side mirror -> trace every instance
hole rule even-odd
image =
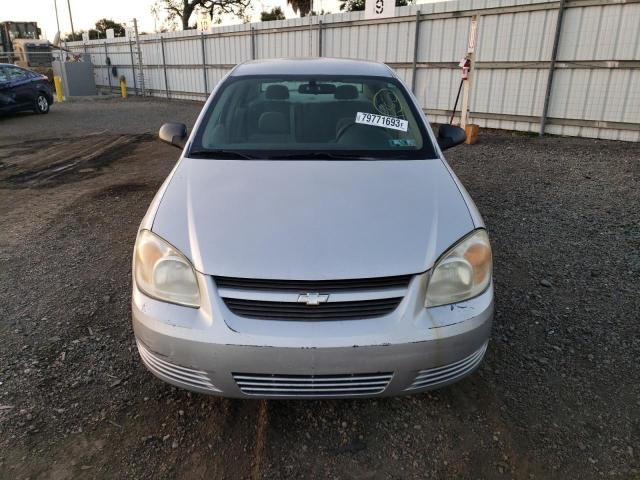
[[[442,124],[439,128],[437,140],[441,150],[444,150],[455,146],[465,142],[466,138],[466,133],[462,128],[447,124]]]
[[[171,122],[163,124],[159,131],[159,136],[160,140],[164,142],[180,148],[184,148],[187,140],[187,128],[184,124],[180,123]]]

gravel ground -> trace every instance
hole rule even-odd
[[[131,97],[126,100],[105,96],[88,100],[68,102],[52,105],[50,113],[41,119],[34,118],[33,114],[28,112],[18,114],[8,119],[0,119],[0,146],[14,143],[18,139],[24,140],[43,139],[78,138],[91,134],[131,134],[156,133],[163,123],[169,121],[183,122],[191,127],[202,107],[202,103],[196,102],[159,101],[154,99],[146,99]]]
[[[639,153],[638,144],[569,138],[537,138],[482,131],[479,145],[457,147],[446,155],[482,211],[493,241],[495,260],[496,312],[492,341],[481,369],[462,382],[438,391],[399,398],[339,401],[238,401],[193,394],[164,385],[143,368],[136,351],[130,323],[130,257],[136,229],[154,193],[172,167],[179,152],[149,136],[164,120],[194,121],[200,106],[196,103],[110,100],[54,105],[49,116],[24,116],[0,120],[0,346],[0,478],[309,478],[640,478],[640,376],[636,361],[640,355],[638,279],[640,275]],[[44,156],[65,167],[57,174],[42,160]]]

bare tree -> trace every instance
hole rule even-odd
[[[157,0],[156,5],[161,8],[167,11],[169,19],[179,18],[182,24],[183,31],[189,29],[189,21],[193,13],[197,11],[206,12],[212,20],[226,14],[233,15],[244,19],[246,10],[250,4],[250,0]]]

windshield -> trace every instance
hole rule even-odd
[[[371,159],[388,158],[436,158],[435,152],[419,116],[402,85],[393,78],[338,76],[297,76],[254,76],[230,77],[220,88],[205,114],[189,153],[191,157],[232,158],[284,158],[305,157],[338,159],[361,158]]]

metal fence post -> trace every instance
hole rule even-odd
[[[308,56],[311,57],[313,49],[312,50],[313,38],[312,17],[313,16],[312,12],[313,8],[313,0],[310,1],[311,5],[311,10],[308,15],[309,21],[309,33],[308,40],[309,38],[308,49]]]
[[[413,93],[416,94],[416,86],[417,64],[419,44],[419,38],[420,16],[420,11],[419,6],[416,13],[415,26],[414,49],[413,56],[412,73],[411,88]]]
[[[319,20],[318,27],[318,56],[321,57],[323,56],[323,24],[322,20]]]
[[[112,89],[111,74],[108,62],[109,57],[108,56],[107,42],[105,40],[104,44],[105,58],[105,65],[107,73],[108,80],[109,86],[109,93],[112,93]],[[110,64],[110,59],[109,62]]]
[[[129,38],[129,42],[130,56],[132,72],[133,81],[135,94],[138,95],[139,93],[137,89],[136,73],[134,59],[132,42],[130,36]]]
[[[137,19],[133,18],[134,25],[134,29],[137,49],[138,65],[140,77],[140,84],[141,92],[142,96],[146,96],[144,74],[143,67],[142,52],[140,44],[137,23]]]
[[[165,55],[164,40],[162,36],[161,35],[160,39],[162,58],[163,70],[164,74],[164,78],[166,97],[169,98],[169,91],[167,77],[167,73]]]
[[[547,119],[553,79],[556,62],[564,12],[565,6],[565,0],[560,0],[559,8],[552,52],[545,94],[542,116],[540,122],[539,137],[544,135]]]
[[[251,56],[252,61],[256,58],[255,53],[255,31],[254,27],[250,27],[250,40]]]
[[[208,95],[207,75],[206,62],[205,39],[204,32],[202,32],[201,35],[201,41],[202,59],[203,75],[205,100]]]

